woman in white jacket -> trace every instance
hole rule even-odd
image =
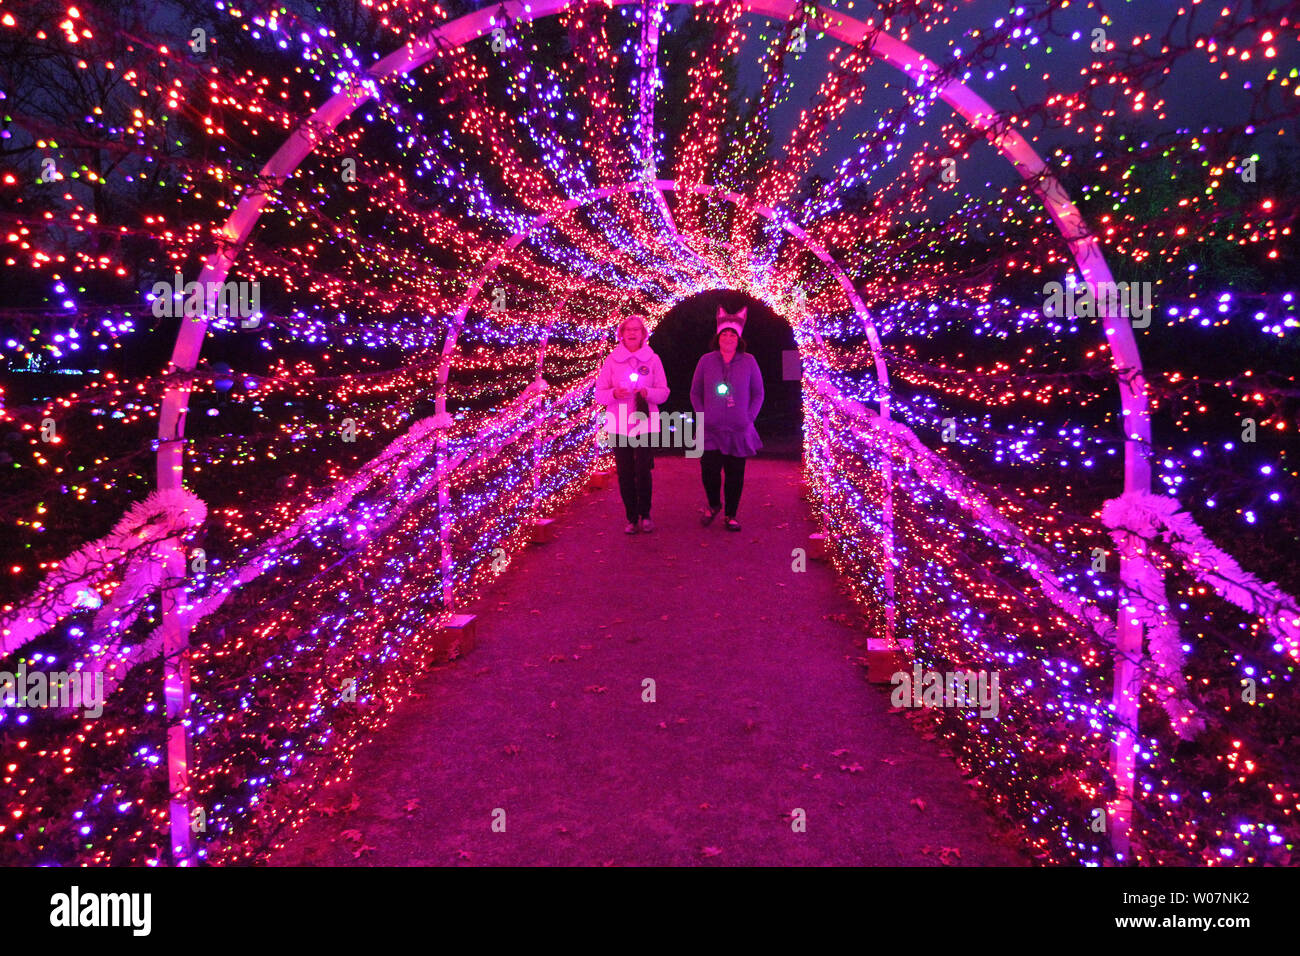
[[[619,326],[619,343],[602,365],[595,385],[595,400],[606,407],[605,431],[613,444],[620,491],[628,518],[624,533],[650,532],[655,528],[650,519],[653,462],[650,433],[659,433],[658,404],[666,400],[670,392],[661,361],[648,345],[648,334],[643,317],[630,314]]]

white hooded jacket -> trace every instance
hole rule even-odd
[[[595,400],[606,407],[605,432],[630,436],[659,431],[658,404],[667,400],[670,392],[661,360],[648,344],[642,344],[636,352],[630,352],[620,343],[605,360],[598,374],[595,387]],[[646,388],[649,411],[648,419],[643,420],[636,412],[635,394],[621,400],[614,397],[614,390],[618,385],[633,393],[641,387]]]

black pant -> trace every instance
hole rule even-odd
[[[641,518],[650,518],[652,483],[651,470],[653,466],[652,448],[646,447],[627,447],[615,444],[614,450],[619,486],[628,521],[634,522]]]
[[[722,488],[722,474],[725,473],[725,514],[728,519],[736,516],[743,487],[746,459],[742,457],[726,455],[717,450],[703,451],[700,458],[702,479],[709,506],[714,509],[722,507],[720,492]]]

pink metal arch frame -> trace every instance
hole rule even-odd
[[[1076,207],[1032,147],[1017,131],[999,127],[997,113],[964,83],[948,79],[936,94],[993,144],[1032,187],[1063,236],[1086,282],[1099,284],[1113,281],[1100,246]],[[1104,315],[1102,321],[1119,387],[1125,445],[1124,492],[1146,492],[1150,489],[1150,413],[1142,366],[1130,323],[1122,316]],[[262,169],[262,183],[279,185],[347,117],[374,94],[374,83],[365,83],[334,95],[294,132]],[[490,33],[498,7],[479,10],[446,24],[384,58],[367,74],[372,80],[412,72],[432,59],[440,45],[459,46]],[[169,386],[160,409],[157,481],[159,489],[180,489],[183,476],[183,434],[190,389],[185,383]],[[199,282],[223,282],[266,205],[270,185],[247,192],[218,234],[221,247],[207,258]],[[1137,727],[1137,662],[1142,648],[1143,626],[1133,611],[1120,610],[1117,658],[1125,663],[1117,669],[1113,707],[1121,726]],[[939,68],[908,45],[886,34],[875,34],[869,51],[922,84],[936,84]],[[189,681],[183,666],[168,666],[165,681],[169,721],[169,756],[179,756],[179,781],[184,788],[184,755],[175,753]],[[845,293],[861,317],[882,386],[889,384],[878,333],[852,283],[825,251],[808,244],[818,257],[832,266]],[[209,323],[205,315],[181,324],[171,359],[173,370],[194,370]],[[820,29],[842,42],[856,46],[868,32],[865,24],[840,12],[818,6]],[[512,20],[535,20],[588,4],[580,0],[511,1],[501,5]],[[1155,571],[1141,556],[1136,542],[1121,554],[1121,579],[1131,593],[1143,593],[1139,585],[1150,580]],[[1122,735],[1116,740],[1113,758],[1121,793],[1131,793],[1135,756],[1133,743]],[[743,0],[747,12],[788,21],[800,10],[798,0]],[[186,639],[175,614],[164,622],[164,655],[170,661],[183,659]],[[1118,848],[1126,849],[1130,807],[1123,797],[1111,807],[1117,818],[1114,832]],[[187,816],[177,820],[177,775],[173,773],[173,842],[188,846]],[[806,243],[804,232],[769,209],[757,209]],[[445,384],[455,340],[453,328],[440,369],[439,384]],[[650,185],[642,183],[594,190],[606,194]],[[719,0],[664,0],[670,4],[707,5]],[[639,0],[603,0],[606,7],[629,5]],[[657,190],[677,188],[675,182],[655,181]],[[533,227],[549,222],[556,213],[540,215]],[[569,200],[559,212],[574,208],[585,200]],[[445,411],[445,390],[440,388],[439,412]],[[881,415],[888,418],[888,399],[881,400]],[[524,237],[515,235],[505,245],[511,249]],[[468,308],[468,301],[457,314],[457,328]],[[712,187],[695,185],[689,188],[707,193]]]

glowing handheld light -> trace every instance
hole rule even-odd
[[[717,394],[724,396],[729,393],[729,387],[727,383],[723,382],[716,385],[716,390]]]

